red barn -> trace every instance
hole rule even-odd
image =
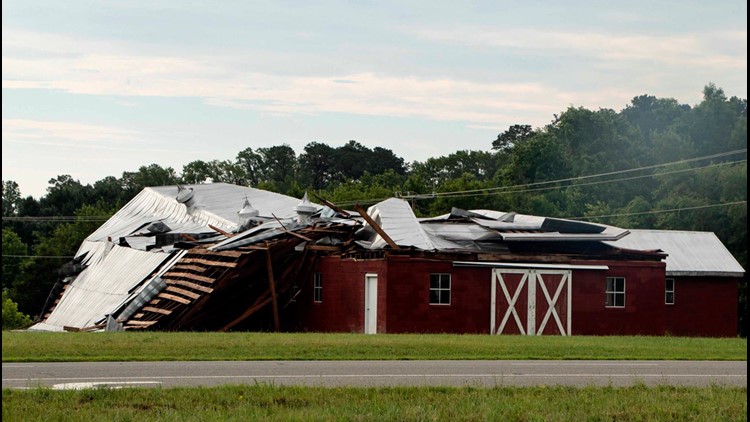
[[[158,330],[271,330],[382,333],[483,333],[497,335],[647,335],[736,336],[738,284],[745,272],[713,233],[633,230],[586,222],[484,210],[453,210],[448,215],[418,220],[407,202],[393,198],[349,213],[327,202],[323,206],[255,189],[219,183],[189,187],[147,188],[85,241],[65,276],[56,286],[35,330],[153,329]]]

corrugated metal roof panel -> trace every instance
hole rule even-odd
[[[630,234],[619,240],[606,243],[615,247],[630,249],[647,250],[659,249],[667,253],[666,264],[667,275],[720,276],[742,276],[745,271],[714,233],[710,232],[659,230],[630,230]]]
[[[444,239],[437,238],[429,235],[422,226],[414,214],[409,203],[401,199],[391,198],[374,205],[368,209],[368,214],[372,215],[375,209],[380,210],[380,224],[382,228],[394,242],[400,246],[415,247],[424,250],[447,249],[460,248],[460,246]],[[376,249],[385,246],[385,242],[377,236],[373,242],[371,248]]]
[[[260,211],[260,216],[287,218],[297,216],[293,208],[300,202],[296,198],[252,188],[223,183],[185,186],[194,190],[193,205],[189,208],[175,199],[178,191],[178,186],[166,186],[146,188],[137,195],[98,229],[86,239],[92,241],[105,241],[109,237],[116,241],[120,237],[127,236],[155,221],[160,221],[169,226],[172,232],[195,233],[213,232],[207,225],[212,225],[226,231],[236,230],[238,221],[237,212],[241,209],[246,196],[252,205]]]
[[[53,326],[58,327],[69,326],[81,328],[91,326],[113,311],[130,295],[130,291],[147,277],[167,259],[171,256],[170,254],[145,252],[129,248],[114,246],[112,250],[107,253],[101,261],[90,266],[80,273],[65,291],[60,301],[43,325],[34,326],[30,329],[42,329],[46,326]]]

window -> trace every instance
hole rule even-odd
[[[675,296],[675,286],[674,279],[672,278],[668,278],[664,281],[666,281],[665,286],[665,304],[669,305],[673,305],[674,304]]]
[[[451,275],[443,273],[441,274],[430,274],[430,304],[450,305],[451,296]]]
[[[625,307],[625,277],[606,277],[606,300],[605,305],[608,307]]]
[[[314,273],[314,302],[322,302],[322,273],[317,272],[319,273]]]

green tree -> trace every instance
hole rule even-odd
[[[180,179],[172,167],[163,167],[155,163],[147,166],[142,166],[135,172],[123,172],[121,180],[123,187],[128,195],[134,196],[146,187],[155,186],[162,186],[175,185],[179,183]],[[94,203],[92,201],[87,203]]]
[[[492,142],[492,148],[501,151],[506,151],[528,139],[533,135],[533,128],[529,125],[522,125],[516,124],[509,127],[509,129],[497,136],[497,139]]]
[[[315,190],[323,189],[330,186],[334,181],[335,173],[335,149],[326,144],[315,142],[310,142],[304,147],[304,151],[299,157],[300,178],[302,182]]]
[[[3,228],[2,233],[2,263],[3,267],[2,276],[2,287],[3,291],[13,285],[20,272],[21,267],[28,254],[28,247],[15,232],[8,228]]]
[[[7,181],[2,181],[2,216],[5,217],[13,216],[17,215],[19,204],[21,200],[21,194],[19,186],[15,181],[9,180]]]

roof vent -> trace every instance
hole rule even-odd
[[[259,211],[253,208],[249,201],[247,197],[245,197],[245,201],[244,202],[243,207],[238,213],[240,217],[240,218],[245,217],[256,217],[259,215]]]
[[[186,188],[178,184],[178,192],[176,198],[177,202],[185,204],[187,207],[191,207],[194,203],[193,198],[194,200],[194,193],[193,188]]]
[[[299,223],[304,224],[310,224],[310,218],[313,214],[317,212],[317,208],[309,201],[308,196],[306,191],[301,202],[295,207],[295,211],[296,211],[298,215],[298,219]]]
[[[253,208],[246,196],[242,209],[238,213],[238,231],[244,231],[248,229],[257,221],[256,218],[259,214],[259,211]]]

